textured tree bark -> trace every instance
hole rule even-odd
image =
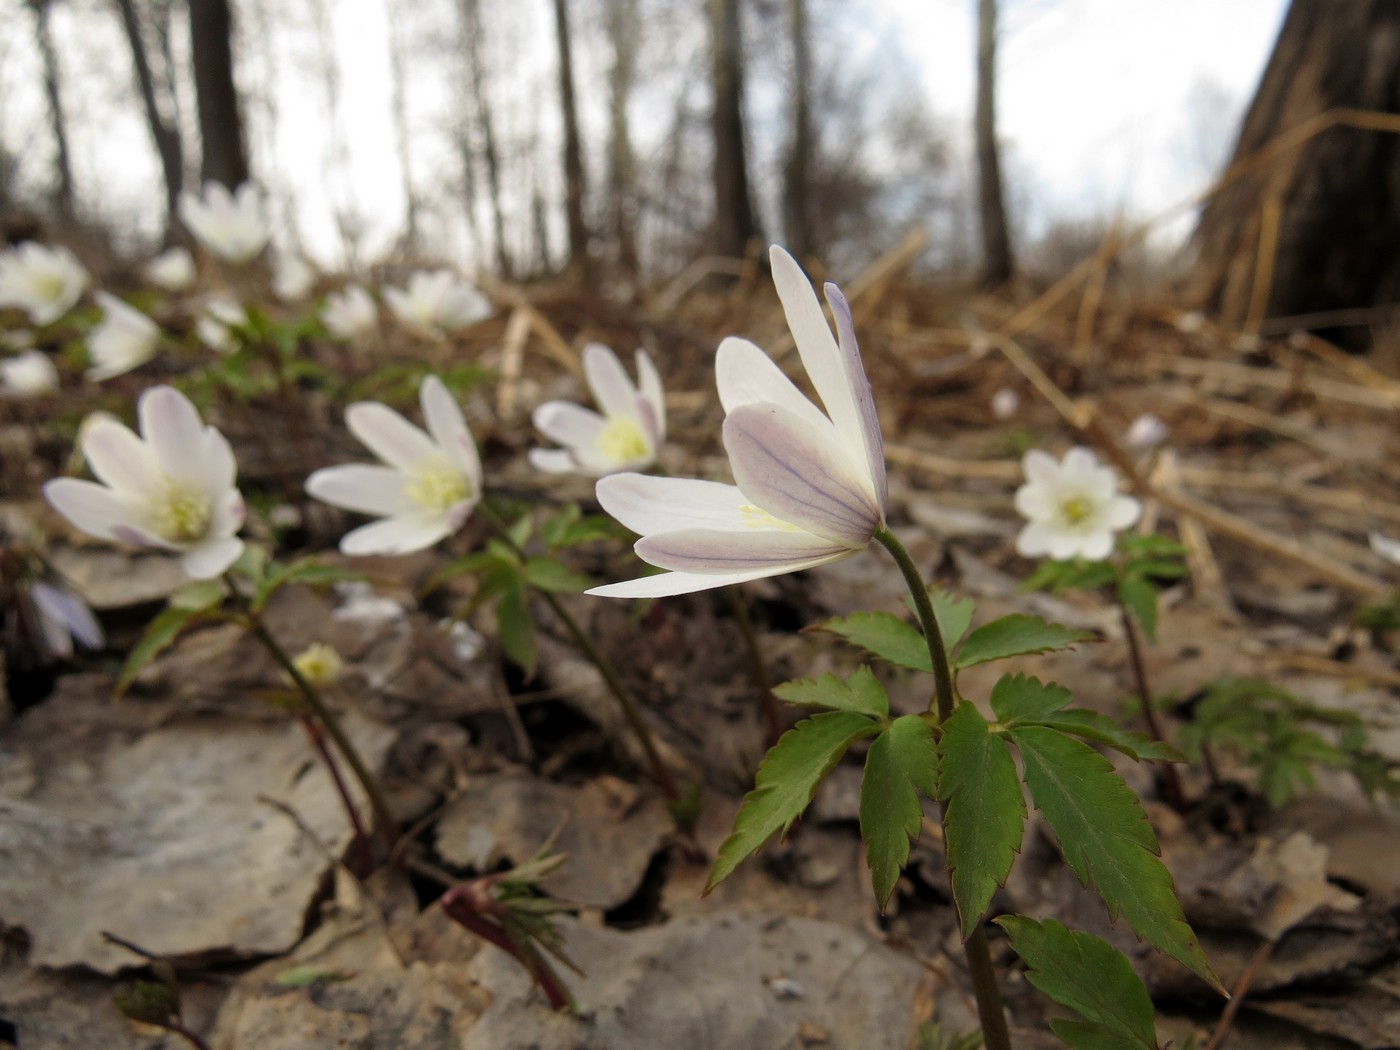
[[[983,256],[983,264],[980,282],[984,287],[995,287],[1006,283],[1014,275],[1014,264],[1007,223],[996,133],[995,102],[997,12],[996,0],[978,0],[977,89],[974,121],[978,167],[979,202]]]
[[[716,214],[714,232],[715,250],[723,255],[742,257],[746,252],[750,241],[758,237],[758,228],[754,213],[748,180],[744,136],[743,99],[743,68],[740,0],[708,0],[711,27],[713,104],[712,123],[714,142],[713,177]]]
[[[793,122],[788,154],[784,169],[784,228],[789,250],[800,260],[809,258],[816,253],[817,247],[811,212],[811,161],[814,145],[810,107],[811,87],[811,62],[806,0],[788,0],[788,11],[793,53]]]
[[[44,85],[56,147],[57,189],[54,200],[60,215],[68,219],[74,214],[75,192],[65,110],[63,106],[60,82],[60,70],[48,23],[50,0],[29,0],[35,19],[36,40],[42,61]]]
[[[569,254],[567,266],[579,276],[587,279],[590,274],[589,259],[589,233],[584,212],[586,181],[581,149],[573,72],[572,45],[566,0],[553,0],[557,35],[560,100],[564,137],[563,157]]]
[[[237,90],[234,78],[231,37],[232,25],[229,0],[189,0],[191,48],[202,151],[201,180],[218,182],[231,189],[248,180],[249,171]]]
[[[634,275],[640,271],[636,229],[637,194],[635,156],[630,129],[629,104],[636,78],[639,26],[637,0],[606,0],[606,13],[608,34],[613,48],[613,61],[609,73],[609,98],[610,120],[608,177],[609,199],[608,210],[619,266]]]
[[[1185,291],[1190,300],[1232,326],[1244,325],[1254,295],[1263,215],[1272,210],[1280,217],[1264,316],[1276,318],[1318,315],[1400,302],[1400,135],[1336,125],[1277,157],[1214,195],[1202,211],[1194,238],[1199,257]],[[1254,98],[1243,121],[1232,164],[1250,156],[1276,137],[1334,107],[1400,112],[1400,6],[1391,0],[1293,0]],[[1356,345],[1365,341],[1364,329],[1331,330],[1324,315],[1307,326]]]
[[[183,184],[183,148],[177,126],[166,121],[157,100],[154,80],[142,31],[141,21],[134,0],[116,0],[131,51],[138,86],[151,136],[159,157],[166,191],[167,215],[174,216]]]

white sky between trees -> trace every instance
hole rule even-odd
[[[1229,146],[1287,7],[1286,0],[1004,0],[998,107],[1012,207],[1032,232],[1052,219],[1150,215],[1202,188]],[[284,244],[300,243],[323,266],[342,262],[333,209],[352,209],[364,218],[363,250],[370,258],[392,244],[403,224],[404,196],[390,108],[387,0],[322,0],[341,83],[340,112],[346,163],[335,163],[312,4],[235,0],[241,33],[237,58],[254,169],[274,195]],[[114,6],[97,0],[60,0],[52,19],[63,70],[81,212],[115,227],[135,249],[159,230],[163,194]],[[812,0],[815,60],[882,74],[865,89],[894,98],[921,90],[959,165],[970,164],[975,0]],[[428,205],[428,250],[475,265],[463,218],[450,212],[459,170],[452,123],[460,115],[454,39],[444,41],[441,26],[455,26],[451,3],[413,3],[393,8],[411,60],[407,91],[415,186]],[[539,125],[538,170],[551,199],[559,201],[554,32],[548,0],[484,1],[499,137],[510,140]],[[0,0],[0,142],[20,159],[18,185],[33,190],[51,178],[52,150],[29,14],[20,0]],[[661,151],[676,98],[693,69],[692,107],[703,111],[705,35],[698,21],[649,45],[640,71],[649,88],[634,103],[634,129],[643,157]],[[579,3],[575,29],[576,69],[590,178],[601,184],[606,138],[605,77],[609,56],[590,4]],[[785,134],[782,87],[787,65],[764,69],[750,54],[750,128],[757,182],[772,184]],[[777,224],[770,199],[759,201],[767,229]],[[528,241],[528,209],[517,213],[522,245]],[[177,34],[177,63],[186,59],[186,42]]]

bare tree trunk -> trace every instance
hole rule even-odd
[[[978,0],[977,84],[975,126],[979,184],[979,202],[983,255],[983,266],[980,282],[985,288],[1003,285],[1013,276],[1014,266],[1006,217],[996,129],[995,104],[997,16],[997,0]]]
[[[249,171],[233,68],[232,47],[232,25],[229,0],[188,0],[192,56],[202,150],[201,180],[216,181],[232,189],[249,179]]]
[[[405,229],[404,240],[411,253],[419,243],[419,204],[414,184],[412,160],[412,140],[407,108],[405,59],[402,21],[406,9],[392,3],[386,6],[389,27],[388,40],[391,78],[391,108],[400,167],[401,185],[405,200]]]
[[[166,192],[167,216],[174,216],[183,184],[183,148],[177,125],[167,121],[158,104],[153,76],[139,16],[135,6],[135,0],[116,0],[131,51],[137,82],[151,135],[160,160]]]
[[[482,57],[479,0],[459,0],[459,9],[467,59],[470,65],[470,79],[477,125],[481,138],[481,154],[486,170],[488,191],[492,210],[498,271],[501,278],[509,280],[513,274],[513,265],[506,241],[505,220],[500,181],[500,168],[491,110],[486,92]]]
[[[48,22],[51,0],[28,0],[35,17],[36,42],[40,53],[43,68],[44,84],[56,146],[58,183],[55,203],[62,218],[72,218],[75,206],[75,192],[65,110],[63,106],[60,84],[60,70]]]
[[[746,253],[750,241],[759,236],[749,188],[745,151],[743,107],[743,62],[740,0],[708,0],[711,29],[713,102],[712,123],[714,142],[713,181],[716,213],[714,233],[715,249],[725,255],[740,257]]]
[[[793,50],[793,123],[788,155],[784,169],[784,224],[789,250],[801,260],[817,253],[810,205],[810,172],[814,141],[810,110],[811,82],[811,63],[806,0],[788,0],[789,23]]]
[[[1271,317],[1315,315],[1400,302],[1400,157],[1400,136],[1338,125],[1279,155],[1214,196],[1202,211],[1195,238],[1200,255],[1187,291],[1190,298],[1234,327]],[[1293,0],[1254,98],[1244,119],[1231,163],[1245,159],[1277,137],[1336,106],[1400,114],[1400,6],[1388,0],[1353,0],[1343,5],[1322,0]],[[1263,264],[1273,267],[1269,281],[1255,279],[1265,213],[1278,215],[1276,249]],[[1312,326],[1358,346],[1365,342],[1365,328],[1332,331],[1324,319]]]
[[[567,264],[570,270],[587,279],[590,271],[588,258],[589,236],[584,210],[586,181],[580,141],[574,82],[571,39],[566,0],[554,0],[558,50],[560,100],[564,135],[563,155],[569,255]]]
[[[610,130],[608,178],[609,188],[609,214],[619,265],[634,276],[639,270],[636,225],[636,200],[637,196],[634,147],[632,142],[628,109],[636,77],[639,28],[637,0],[607,0],[606,11],[608,32],[614,51],[609,77]]]

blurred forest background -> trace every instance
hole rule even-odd
[[[1058,0],[796,0],[299,0],[0,0],[0,210],[7,240],[54,236],[65,219],[128,255],[147,253],[174,234],[167,222],[179,192],[212,178],[232,186],[250,177],[270,196],[280,252],[306,254],[322,269],[356,271],[379,261],[439,258],[515,280],[572,269],[655,285],[703,253],[742,258],[748,245],[777,240],[834,272],[852,273],[915,227],[927,234],[924,268],[998,284],[1016,271],[1052,275],[1094,250],[1115,218],[1140,218],[1205,186],[1225,161],[1286,5],[1283,0],[1165,5]],[[1179,222],[1148,243],[1145,270],[1157,276],[1190,229]],[[1000,77],[1003,114],[1010,84],[1012,123],[995,126],[993,85]]]

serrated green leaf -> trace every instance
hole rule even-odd
[[[844,681],[829,673],[815,679],[799,679],[780,684],[774,688],[774,695],[787,703],[799,706],[811,706],[850,711],[882,718],[889,715],[889,702],[885,689],[868,667],[862,667]]]
[[[919,792],[933,800],[937,795],[937,774],[938,756],[931,727],[917,715],[906,715],[897,719],[872,742],[868,753],[861,787],[860,810],[861,834],[866,846],[877,905],[884,910],[909,855],[911,842],[918,840],[923,816]]]
[[[847,617],[835,618],[816,625],[814,629],[824,630],[834,633],[875,656],[901,667],[931,673],[932,666],[927,643],[920,631],[898,617],[886,612],[860,612]]]
[[[1149,641],[1155,641],[1157,622],[1158,594],[1157,588],[1148,581],[1138,578],[1124,578],[1119,581],[1117,588],[1118,598],[1138,622]]]
[[[541,590],[553,593],[579,593],[593,586],[594,581],[588,576],[552,559],[540,557],[532,557],[527,560],[524,570],[525,577],[529,584]]]
[[[1072,697],[1068,690],[1054,683],[1043,683],[1037,678],[1023,674],[1006,674],[996,682],[990,695],[990,703],[999,721],[1007,725],[1023,721],[1038,722],[1051,717],[1071,703]]]
[[[945,804],[944,833],[952,886],[964,936],[979,924],[997,887],[1004,884],[1022,844],[1026,806],[1013,762],[1003,740],[989,732],[989,725],[972,704],[962,702],[943,724],[939,743],[938,798]]]
[[[1045,720],[1041,724],[1100,743],[1139,761],[1186,762],[1187,758],[1182,752],[1168,744],[1154,740],[1145,734],[1121,728],[1113,719],[1098,712],[1082,709],[1062,711]]]
[[[535,624],[529,606],[526,590],[518,578],[506,587],[497,606],[497,619],[500,641],[507,655],[524,673],[527,679],[533,676],[537,659]]]
[[[479,551],[465,557],[457,559],[434,572],[422,587],[420,593],[425,596],[455,578],[477,572],[500,561],[491,552]]]
[[[1045,726],[1015,726],[1009,731],[1023,758],[1025,780],[1036,806],[1042,811],[1059,841],[1062,854],[1082,884],[1094,884],[1115,922],[1121,915],[1137,935],[1184,964],[1216,988],[1221,987],[1183,915],[1170,874],[1159,858],[1157,840],[1137,797],[1105,758],[1086,744]]]
[[[1059,650],[1080,642],[1094,640],[1095,636],[1089,632],[1069,628],[1048,622],[1038,617],[1021,614],[1011,614],[990,622],[972,632],[960,648],[955,659],[955,666],[959,669],[1013,656]]]
[[[971,623],[975,610],[975,603],[970,599],[963,599],[937,588],[930,587],[928,594],[939,630],[945,647],[950,650],[959,642],[966,633]]]
[[[357,581],[366,579],[365,573],[338,566],[327,565],[313,558],[302,558],[287,565],[278,567],[269,572],[257,587],[251,604],[255,611],[261,610],[276,592],[283,587],[292,584],[301,584],[314,587],[324,586],[343,581]]]
[[[212,612],[208,609],[169,606],[158,614],[147,627],[141,638],[129,653],[115,688],[117,696],[124,694],[141,670],[162,652],[174,643],[182,632],[194,624],[211,617]]]
[[[800,722],[780,738],[758,767],[755,788],[744,797],[731,834],[721,846],[703,892],[708,893],[733,871],[741,861],[759,849],[774,833],[785,833],[809,804],[817,787],[855,741],[880,731],[880,724],[861,714],[841,711],[818,714]]]
[[[1070,929],[1051,919],[1040,922],[1021,916],[1004,916],[996,920],[1006,931],[1012,947],[1029,966],[1026,976],[1030,983],[1056,1002],[1080,1014],[1084,1021],[1051,1022],[1056,1034],[1075,1050],[1158,1050],[1152,1000],[1126,957],[1102,938]]]

